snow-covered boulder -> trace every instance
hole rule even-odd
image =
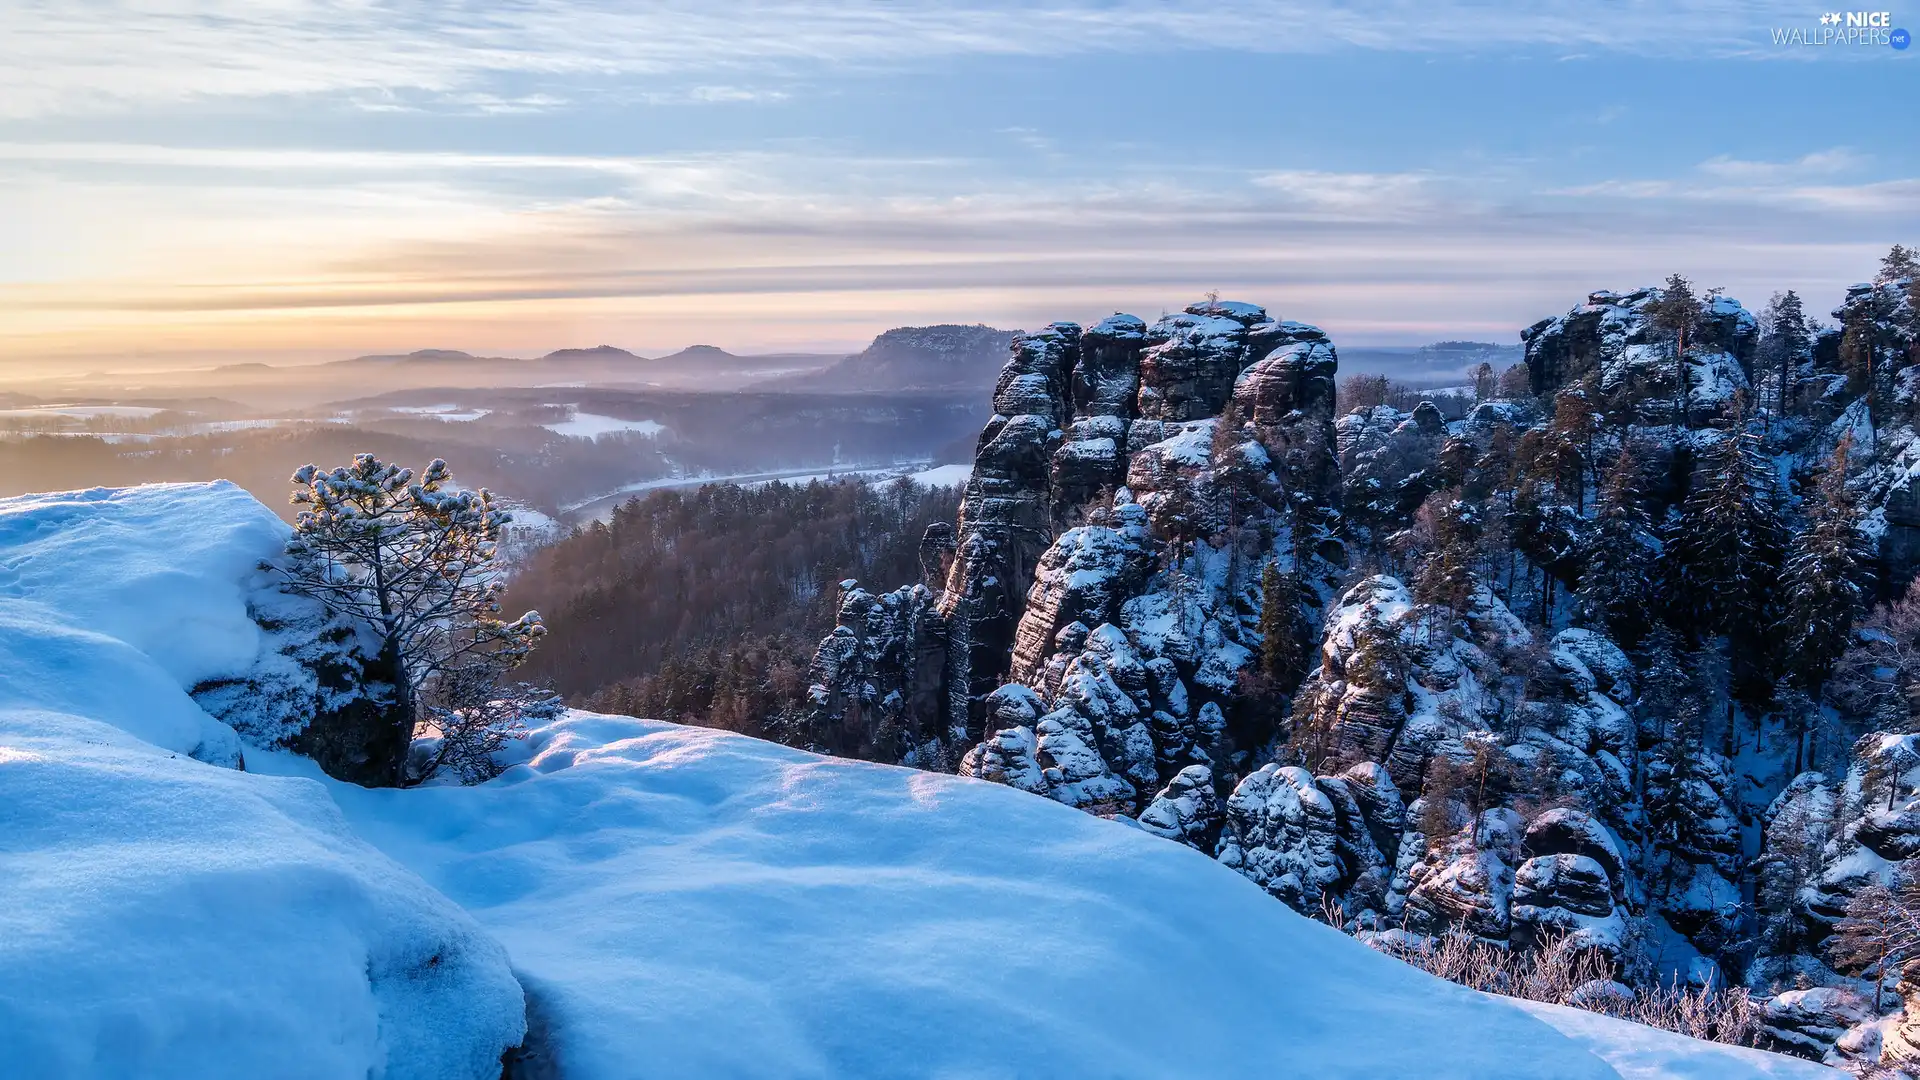
[[[1762,1046],[1815,1060],[1825,1057],[1849,1030],[1875,1018],[1875,1013],[1866,997],[1849,989],[1829,987],[1787,991],[1761,1002],[1759,1022],[1759,1041]]]
[[[1203,852],[1211,852],[1221,827],[1221,816],[1210,770],[1200,764],[1183,768],[1166,787],[1159,792],[1138,819],[1142,829],[1184,843]]]
[[[448,899],[352,834],[320,783],[239,771],[272,755],[208,714],[188,691],[211,682],[240,679],[298,689],[302,672],[252,614],[277,602],[258,566],[279,552],[287,528],[241,489],[219,482],[0,499],[0,871],[0,1020],[8,1072],[25,1077],[247,1076],[493,1079],[525,1030],[525,1005],[503,949]]]

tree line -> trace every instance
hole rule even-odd
[[[959,499],[953,488],[926,488],[904,480],[882,484],[844,481],[742,486],[727,484],[653,492],[617,507],[608,522],[591,524],[537,553],[513,580],[508,601],[544,612],[552,632],[526,666],[530,677],[552,685],[576,704],[597,710],[689,722],[777,738],[806,697],[808,667],[818,643],[834,627],[841,581],[850,578],[886,587],[920,578],[919,543],[929,523],[953,520]]]

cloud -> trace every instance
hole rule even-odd
[[[712,0],[497,0],[491,3],[414,5],[373,0],[62,0],[28,0],[0,10],[0,115],[33,116],[132,108],[211,98],[328,94],[418,96],[426,104],[460,109],[507,77],[549,84],[692,77],[689,100],[702,100],[698,87],[740,87],[742,75],[766,81],[821,68],[898,64],[964,54],[1051,56],[1077,52],[1221,49],[1270,53],[1322,52],[1344,48],[1431,53],[1525,49],[1726,55],[1753,51],[1742,28],[1792,21],[1803,13],[1783,0],[1759,4],[1729,0],[1627,0],[1602,6],[1559,0],[1509,6],[1470,0],[1384,0],[1364,8],[1322,0],[1227,0],[1204,12],[1142,0],[1051,0],[1036,4],[999,0],[785,0],[724,3]],[[777,87],[749,89],[758,99]]]
[[[1810,153],[1798,159],[1784,162],[1767,162],[1735,159],[1723,154],[1700,164],[1697,169],[1710,175],[1731,180],[1773,180],[1792,177],[1822,176],[1860,170],[1868,165],[1871,159],[1845,147],[1834,148]]]
[[[1742,160],[1723,155],[1701,162],[1690,175],[1661,178],[1611,179],[1556,189],[1549,194],[1572,199],[1622,200],[1695,206],[1704,204],[1730,211],[1790,207],[1837,215],[1883,218],[1896,232],[1920,216],[1920,178],[1898,177],[1844,183],[1836,179],[1844,174],[1858,175],[1869,169],[1872,159],[1846,147],[1835,147],[1784,161]]]
[[[1915,184],[1791,186],[1812,212],[1783,222],[1699,193],[1722,183],[1698,168],[1676,179],[1609,182],[1541,197],[1505,178],[1499,199],[1485,176],[1315,170],[1147,169],[1089,176],[1005,176],[976,161],[756,152],[673,157],[182,148],[144,144],[0,144],[0,204],[26,205],[49,235],[137,237],[145,270],[57,275],[0,256],[0,277],[21,282],[0,300],[1,355],[57,338],[67,347],[195,331],[206,341],[262,342],[305,327],[314,341],[348,340],[342,327],[359,327],[353,348],[432,343],[427,328],[473,323],[532,338],[536,328],[622,327],[667,343],[719,318],[735,345],[775,345],[822,321],[929,318],[1024,325],[1112,305],[1177,306],[1215,286],[1368,341],[1522,326],[1602,286],[1630,287],[1677,269],[1752,298],[1789,285],[1813,296],[1859,276],[1886,223],[1861,217],[1861,207],[1916,198]],[[54,171],[10,180],[9,167]],[[216,180],[170,184],[173,172]]]
[[[1284,170],[1263,173],[1254,177],[1252,183],[1258,187],[1278,193],[1291,202],[1306,209],[1344,216],[1381,219],[1404,217],[1428,204],[1434,177],[1420,173],[1347,173],[1307,170]]]

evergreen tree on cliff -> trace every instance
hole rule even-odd
[[[1692,691],[1683,658],[1681,637],[1663,619],[1654,624],[1644,643],[1640,690],[1635,709],[1643,743],[1669,739]]]
[[[1894,244],[1882,261],[1881,267],[1875,278],[1875,284],[1889,283],[1920,278],[1920,251],[1900,244]]]
[[[1430,510],[1433,547],[1415,577],[1413,592],[1416,600],[1448,608],[1457,613],[1465,611],[1470,603],[1476,582],[1474,567],[1479,555],[1479,522],[1473,506],[1452,495],[1443,493],[1432,498],[1426,509]]]
[[[1763,361],[1778,375],[1777,414],[1782,417],[1789,414],[1789,398],[1795,366],[1804,358],[1811,346],[1811,335],[1805,316],[1803,302],[1793,289],[1781,294],[1775,294],[1768,303],[1761,319],[1765,334],[1761,348]]]
[[[1669,738],[1656,745],[1647,766],[1645,800],[1649,837],[1655,851],[1661,854],[1652,873],[1664,897],[1670,897],[1674,888],[1683,884],[1692,865],[1704,861],[1709,823],[1695,794],[1695,787],[1704,782],[1700,764],[1704,750],[1702,724],[1697,701],[1683,702],[1680,715],[1675,721]]]
[[[1645,309],[1650,325],[1661,338],[1672,343],[1674,354],[1674,423],[1681,427],[1690,426],[1688,400],[1690,388],[1685,358],[1703,315],[1704,307],[1688,279],[1677,273],[1670,276],[1656,297],[1647,304]]]
[[[424,721],[434,721],[443,736],[457,737],[442,727],[483,711],[496,721],[494,680],[525,658],[546,631],[536,611],[508,621],[498,618],[503,587],[495,562],[497,537],[511,516],[496,507],[490,492],[454,490],[446,462],[435,459],[416,481],[414,472],[359,453],[351,466],[324,471],[307,464],[292,476],[294,505],[301,506],[281,569],[289,591],[318,600],[330,611],[371,627],[378,636],[380,667],[394,682],[393,730],[367,733],[368,775],[376,782],[400,786],[408,782],[408,749]]]
[[[1593,450],[1593,438],[1599,428],[1599,415],[1592,402],[1598,395],[1597,386],[1591,378],[1579,388],[1565,391],[1556,396],[1553,416],[1548,428],[1558,491],[1572,493],[1573,506],[1577,512],[1584,513],[1586,508],[1587,474],[1589,469],[1597,470]]]
[[[1821,477],[1803,528],[1795,536],[1785,562],[1781,585],[1783,613],[1781,627],[1787,667],[1797,685],[1817,698],[1851,639],[1852,626],[1864,609],[1869,554],[1858,526],[1859,512],[1845,485],[1850,439],[1842,438]]]
[[[1775,474],[1771,463],[1761,454],[1757,437],[1740,421],[1703,455],[1670,553],[1675,562],[1676,606],[1703,636],[1727,636],[1734,661],[1734,692],[1741,701],[1765,702],[1774,680],[1772,631],[1778,622],[1772,610],[1784,544]]]
[[[1640,505],[1640,467],[1632,455],[1624,450],[1617,457],[1598,502],[1588,533],[1582,540],[1580,553],[1581,575],[1575,595],[1575,617],[1581,624],[1600,630],[1624,647],[1634,647],[1645,633],[1653,599],[1654,557],[1646,539],[1651,535],[1651,522]]]
[[[1301,602],[1304,589],[1301,577],[1295,569],[1281,570],[1276,562],[1269,561],[1263,570],[1261,582],[1262,606],[1260,618],[1261,645],[1261,674],[1278,693],[1289,695],[1295,692],[1306,675],[1310,664],[1312,628],[1308,625]]]

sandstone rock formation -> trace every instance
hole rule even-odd
[[[1258,654],[1261,571],[1275,561],[1322,582],[1345,557],[1332,426],[1336,354],[1323,333],[1308,325],[1273,320],[1256,305],[1222,301],[1197,304],[1153,323],[1117,314],[1085,330],[1066,322],[1018,338],[997,387],[955,528],[922,544],[926,571],[946,570],[939,588],[873,599],[849,590],[839,625],[814,663],[813,742],[826,748],[850,744],[836,729],[882,725],[905,734],[914,760],[1027,777],[1025,747],[1032,747],[1031,787],[1098,812],[1138,814],[1191,766],[1204,766],[1222,796],[1276,733],[1274,722],[1243,709],[1239,687]],[[1010,682],[1032,693],[1018,709],[1000,689]],[[881,757],[888,740],[865,738],[859,744]]]

